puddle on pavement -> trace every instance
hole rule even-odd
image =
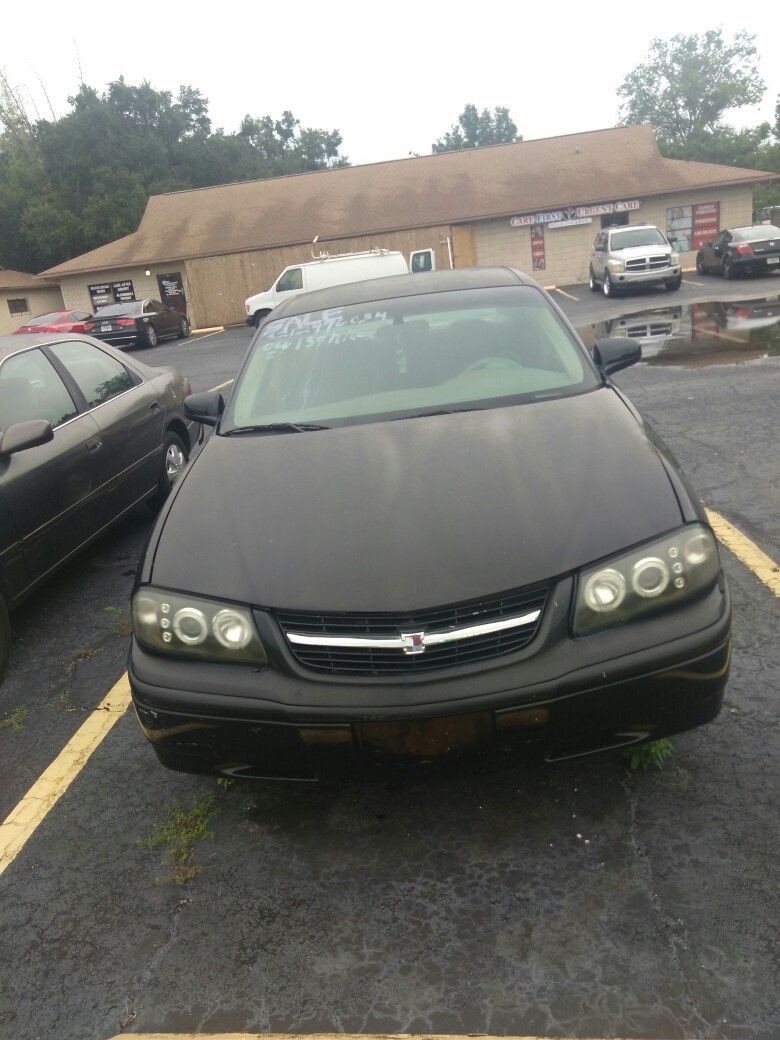
[[[642,363],[653,366],[705,367],[715,365],[747,363],[770,357],[780,357],[780,294],[765,299],[724,303],[710,302],[650,309],[616,317],[578,330],[589,349],[601,338],[626,336],[638,340],[642,347]]]

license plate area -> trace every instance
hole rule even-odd
[[[407,757],[424,758],[443,755],[466,748],[487,746],[493,739],[494,733],[492,713],[487,712],[459,716],[392,722],[365,722],[355,724],[354,728],[356,740],[363,749],[382,754]]]
[[[108,332],[112,331],[113,326],[108,323],[104,323],[100,325],[100,331],[104,332]]]
[[[767,257],[766,261],[768,265],[775,265],[780,264],[780,257]]]

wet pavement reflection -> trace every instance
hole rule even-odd
[[[578,330],[586,345],[591,349],[597,340],[607,337],[632,337],[642,344],[642,363],[652,366],[702,367],[752,362],[771,357],[780,357],[780,295],[757,300],[728,302],[709,302],[649,309],[599,322]]]

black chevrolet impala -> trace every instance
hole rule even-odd
[[[716,544],[701,505],[661,442],[609,377],[640,358],[640,346],[624,339],[599,341],[592,358],[548,295],[524,275],[506,268],[455,271],[381,279],[301,295],[276,309],[250,347],[226,406],[217,393],[189,397],[187,413],[217,428],[166,504],[139,570],[133,601],[134,634],[129,669],[136,713],[161,762],[172,768],[240,776],[314,778],[335,759],[411,755],[427,758],[475,747],[498,749],[538,741],[552,759],[669,735],[713,719],[720,709],[729,663],[731,607]]]

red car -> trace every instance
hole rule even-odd
[[[15,330],[15,334],[34,333],[75,333],[84,334],[84,322],[93,316],[88,312],[76,310],[62,310],[48,313],[35,317]]]

